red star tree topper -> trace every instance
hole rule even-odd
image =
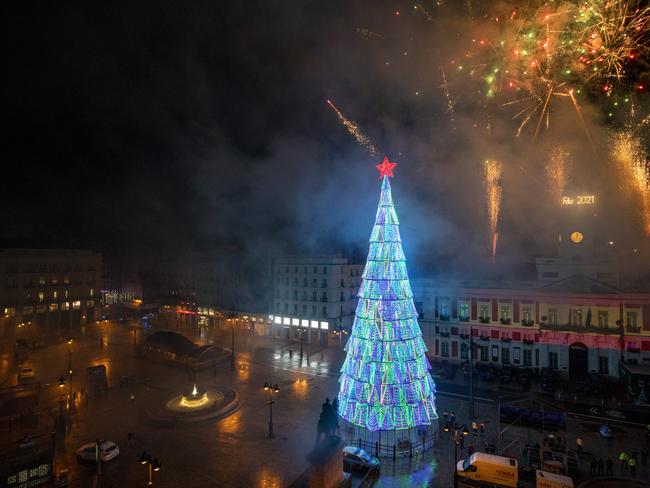
[[[383,162],[375,166],[380,171],[379,179],[381,179],[385,176],[394,177],[393,170],[397,163],[389,162],[388,158],[385,155]]]

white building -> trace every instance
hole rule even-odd
[[[272,324],[268,326],[267,335],[286,339],[300,340],[301,332],[303,341],[325,345],[333,332],[350,331],[353,321],[364,264],[350,264],[347,259],[340,256],[286,256],[276,260],[273,266],[273,303],[270,315]]]

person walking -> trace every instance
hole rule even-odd
[[[626,452],[625,451],[621,451],[619,455],[619,460],[621,464],[621,472],[623,472],[627,470],[628,464],[628,456]]]
[[[590,474],[591,476],[595,476],[596,475],[597,467],[597,463],[596,459],[592,457],[590,465]]]
[[[637,462],[635,458],[630,458],[628,462],[629,467],[632,477],[636,477],[636,470]]]
[[[611,476],[613,476],[613,462],[611,458],[607,458],[606,463],[606,475]]]
[[[600,476],[604,475],[604,464],[605,464],[602,458],[598,460],[597,467],[597,472],[598,476]]]
[[[477,435],[478,429],[478,425],[476,421],[472,421],[472,430],[474,435]]]
[[[458,440],[460,449],[464,449],[464,436],[463,434],[459,434],[458,436]]]

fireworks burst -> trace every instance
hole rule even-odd
[[[496,251],[498,236],[497,228],[501,203],[502,191],[501,180],[502,164],[495,160],[486,160],[484,163],[484,177],[486,189],[486,193],[487,209],[489,225],[489,232],[491,240],[492,254],[493,260],[496,256]]]
[[[642,217],[644,224],[644,230],[646,235],[650,236],[650,166],[641,140],[634,134],[634,130],[628,128],[616,133],[613,138],[611,152],[612,160],[616,163],[625,182],[638,197]]]
[[[333,103],[331,100],[327,100],[327,104],[331,107],[338,117],[341,122],[352,136],[354,137],[356,141],[366,149],[372,157],[376,158],[380,157],[379,152],[372,142],[361,130],[356,123],[346,118],[341,112]]]
[[[449,87],[444,69],[443,70],[441,66],[442,83],[441,87],[443,90],[446,98],[447,104],[447,114],[449,114],[452,126],[455,130],[455,117],[454,108],[455,102],[452,98],[449,91]]]
[[[571,162],[569,153],[560,146],[551,151],[548,162],[545,169],[546,171],[546,178],[548,190],[559,203],[564,193],[564,192],[569,176]]]

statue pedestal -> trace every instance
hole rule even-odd
[[[309,488],[338,488],[349,487],[351,483],[351,479],[349,474],[343,472],[343,443],[340,437],[336,436],[329,436],[319,443],[309,455],[308,460],[311,464],[308,470]]]

